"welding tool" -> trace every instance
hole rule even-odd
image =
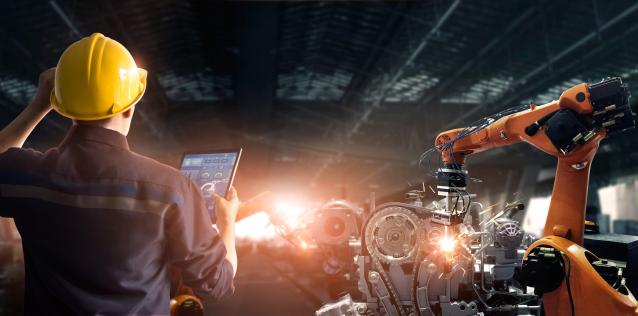
[[[595,255],[583,248],[584,220],[590,166],[602,139],[635,126],[634,114],[629,106],[629,91],[620,78],[611,78],[595,84],[580,84],[564,91],[558,100],[543,105],[507,110],[481,120],[468,127],[449,130],[438,135],[434,147],[442,154],[442,165],[437,174],[439,195],[448,197],[443,222],[454,225],[464,214],[464,209],[457,206],[468,195],[464,188],[468,172],[463,168],[466,156],[495,148],[518,143],[522,141],[558,158],[558,163],[550,206],[542,238],[529,246],[524,259],[523,272],[530,286],[534,286],[538,294],[542,294],[546,315],[638,315],[638,303],[621,280],[616,279],[615,267],[604,262]]]

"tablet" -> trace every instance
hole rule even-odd
[[[183,154],[180,171],[193,180],[200,189],[205,197],[207,209],[213,223],[217,222],[216,221],[214,200],[211,197],[213,192],[225,197],[232,183],[242,151],[242,148],[230,149],[214,150],[194,152],[187,152]]]

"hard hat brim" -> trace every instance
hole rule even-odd
[[[60,103],[59,103],[55,94],[55,88],[51,90],[50,97],[50,102],[53,109],[61,115],[68,118],[75,120],[88,121],[92,121],[106,119],[117,115],[124,112],[129,109],[135,105],[140,101],[144,94],[146,90],[147,86],[147,70],[138,67],[138,71],[143,75],[140,76],[141,82],[143,87],[139,94],[128,105],[124,107],[120,110],[116,112],[103,115],[99,116],[84,116],[74,113],[70,113],[63,110],[64,106]]]

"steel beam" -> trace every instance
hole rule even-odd
[[[74,36],[79,38],[83,36],[81,33],[61,7],[60,7],[56,1],[52,0],[50,0],[49,3],[51,7],[52,7],[54,11],[68,27]]]
[[[638,10],[638,2],[613,18],[609,19],[596,30],[584,36],[559,53],[553,56],[545,63],[537,67],[515,82],[512,86],[516,87],[525,84],[530,79],[544,70],[551,67],[551,65],[579,48],[591,40],[596,38],[600,32],[602,32],[615,25],[626,17]]]
[[[436,100],[449,90],[450,86],[460,77],[464,75],[468,71],[475,68],[483,59],[486,56],[496,49],[502,47],[501,43],[507,40],[509,35],[524,22],[533,15],[535,8],[529,8],[511,22],[500,35],[492,39],[489,43],[479,50],[475,56],[464,64],[455,72],[450,76],[446,76],[446,78],[425,94],[418,103],[422,105],[429,104],[431,101]]]
[[[430,41],[440,30],[443,25],[449,18],[460,4],[462,0],[455,0],[447,9],[434,26],[425,36],[413,51],[409,55],[407,59],[402,64],[402,65],[391,78],[389,82],[382,87],[379,97],[369,106],[365,109],[359,118],[353,125],[347,136],[348,139],[357,132],[362,124],[367,121],[367,120],[375,109],[384,101],[387,93],[403,75],[406,70],[411,67],[416,59],[426,47]]]
[[[547,75],[543,80],[533,81],[518,89],[517,93],[511,93],[505,97],[501,103],[504,104],[510,104],[521,99],[520,95],[524,95],[539,90],[546,86],[546,83],[562,74],[566,73],[575,69],[585,61],[596,56],[600,53],[605,51],[610,44],[620,41],[638,30],[638,24],[635,24],[627,29],[623,30],[623,32],[618,35],[606,40],[605,45],[600,45],[586,52],[577,59],[575,59],[561,67],[555,67],[554,71]]]
[[[610,28],[630,15],[638,11],[638,2],[619,14],[605,22],[600,28],[589,33],[570,45],[562,51],[558,53],[541,65],[532,70],[513,83],[509,90],[514,91],[504,96],[493,102],[487,103],[477,106],[461,115],[444,126],[441,130],[445,130],[456,127],[460,124],[462,124],[475,114],[489,106],[500,104],[508,104],[520,98],[521,92],[519,88],[527,84],[530,79],[568,55],[597,37],[599,33],[604,31]],[[549,76],[545,79],[534,82],[534,86],[541,86],[545,84],[554,77]],[[599,52],[603,45],[594,51]],[[576,61],[570,64],[576,66]]]
[[[462,0],[455,0],[437,21],[430,31],[426,34],[417,47],[411,52],[392,77],[390,81],[382,87],[379,97],[370,105],[366,107],[355,121],[350,129],[346,131],[345,140],[346,141],[350,140],[354,134],[358,132],[360,128],[369,118],[373,112],[375,110],[380,107],[381,103],[385,100],[386,95],[389,91],[403,75],[406,69],[412,66],[416,59],[426,47],[432,38],[439,32],[441,28],[458,7]],[[343,154],[339,151],[335,158],[327,161],[319,168],[313,177],[313,182],[319,179],[322,173],[329,167],[332,162],[337,161],[342,158]]]
[[[4,29],[0,29],[0,33],[7,39],[7,42],[9,42],[25,56],[30,59],[36,71],[41,72],[48,68],[37,59],[35,57],[25,46],[14,38],[6,31]],[[8,95],[4,93],[0,92],[0,100],[9,106],[5,107],[11,112],[19,113],[27,104],[21,104]],[[65,132],[67,129],[62,123],[50,116],[44,118],[45,127],[46,126],[52,127],[55,131]]]
[[[326,156],[334,158],[337,155],[346,156],[357,159],[377,161],[383,163],[400,164],[398,165],[414,164],[418,156],[418,152],[401,150],[393,147],[364,146],[360,145],[354,145],[344,148],[337,143],[328,143],[320,141],[311,142],[280,138],[276,135],[261,135],[249,134],[236,131],[230,133],[241,137],[248,141],[259,143],[265,145],[282,147]]]
[[[370,71],[379,59],[386,51],[383,46],[390,38],[397,26],[401,14],[400,12],[404,3],[400,3],[398,8],[392,11],[392,14],[389,18],[376,42],[372,46],[374,47],[366,60],[353,76],[345,90],[340,102],[344,106],[349,106],[351,101],[360,94],[359,91],[366,84],[367,79],[371,77],[371,71]]]

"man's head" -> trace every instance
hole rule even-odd
[[[129,130],[134,111],[135,104],[142,98],[146,87],[146,70],[137,67],[131,55],[126,48],[119,43],[99,33],[95,33],[72,44],[64,51],[58,63],[55,78],[55,87],[51,93],[51,103],[54,109],[62,115],[73,119],[74,124],[83,124],[99,126],[111,129],[127,135]]]

